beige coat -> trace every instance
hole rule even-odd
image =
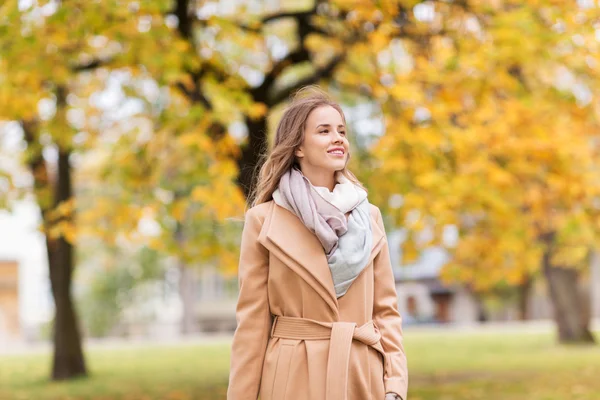
[[[407,400],[407,362],[402,343],[401,319],[397,306],[397,297],[384,227],[379,209],[372,204],[373,246],[368,266],[362,271],[344,296],[336,298],[332,279],[325,254],[316,236],[291,212],[270,201],[249,209],[246,214],[241,246],[239,269],[239,283],[240,289],[236,313],[238,325],[233,339],[227,400],[266,400],[383,400],[386,392],[394,392]]]

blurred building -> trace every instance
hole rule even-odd
[[[18,263],[13,260],[0,260],[0,342],[17,339],[20,335],[19,301],[18,288]]]
[[[175,259],[169,259],[166,264],[166,272],[162,281],[149,281],[136,286],[130,293],[133,299],[128,306],[123,309],[123,318],[110,332],[110,336],[137,337],[156,337],[160,338],[180,336],[184,332],[188,334],[222,332],[232,332],[236,328],[235,310],[238,290],[236,277],[226,277],[214,267],[206,266],[199,268],[181,268]]]
[[[224,276],[215,268],[207,267],[182,273],[179,267],[175,263],[168,265],[164,281],[150,282],[138,288],[141,300],[125,312],[124,321],[110,333],[125,336],[175,336],[181,333],[181,321],[184,314],[191,315],[190,333],[201,332],[234,331],[236,325],[235,314],[238,286],[236,276]],[[39,217],[35,205],[24,203],[16,208],[13,214],[0,211],[0,273],[0,343],[10,335],[26,341],[40,338],[40,328],[52,318],[53,306],[49,283],[44,238],[36,229]],[[432,247],[423,252],[414,264],[401,265],[401,244],[405,234],[400,230],[388,232],[388,240],[398,295],[398,306],[406,324],[468,324],[483,320],[510,321],[519,319],[519,310],[514,302],[500,302],[484,305],[464,285],[445,285],[440,279],[440,272],[448,257],[442,248]],[[539,279],[532,285],[527,301],[530,319],[552,319],[552,307],[547,297],[544,279]],[[589,275],[583,277],[590,299],[589,311],[594,318],[600,318],[600,255],[593,258]],[[180,295],[182,281],[189,287],[185,302]]]
[[[431,247],[422,252],[416,262],[402,266],[401,246],[405,236],[401,229],[388,234],[391,261],[394,269],[399,309],[406,324],[443,323],[466,324],[488,321],[513,321],[521,319],[521,310],[514,289],[511,298],[498,296],[495,301],[492,296],[478,297],[464,285],[445,285],[440,278],[441,269],[448,260],[448,255],[445,250],[439,247]],[[548,295],[545,279],[533,279],[526,295],[527,320],[553,319],[553,308]],[[590,273],[582,276],[582,285],[589,298],[589,310],[585,310],[594,319],[600,318],[600,255],[596,254],[591,263]]]
[[[237,301],[238,289],[237,277],[223,276],[219,271],[214,268],[206,268],[198,273],[197,288],[197,307],[195,307],[195,313],[198,323],[198,328],[202,331],[206,332],[227,331],[232,331],[236,328],[235,313],[235,309]]]
[[[519,319],[519,307],[517,302],[501,300],[491,304],[485,304],[479,299],[464,285],[446,285],[440,279],[440,271],[448,259],[448,255],[442,248],[432,247],[423,252],[414,264],[401,265],[401,244],[404,237],[401,230],[388,233],[388,240],[398,296],[398,305],[405,325],[422,324],[469,324],[485,321],[514,321]],[[234,331],[236,325],[235,312],[238,290],[236,277],[224,276],[215,268],[186,271],[185,282],[193,287],[192,306],[194,322],[194,330],[200,332]],[[548,299],[544,279],[539,279],[532,284],[527,297],[528,320],[552,319],[552,307]],[[586,282],[591,294],[592,316],[600,319],[600,257],[598,257]],[[178,294],[174,290],[170,310],[163,309],[163,319],[170,317],[173,335],[179,330],[183,307]],[[174,286],[181,280],[179,269],[173,267],[171,280]]]
[[[0,209],[0,343],[5,339],[18,340],[26,340],[38,338],[39,328],[51,318],[53,305],[48,275],[47,259],[44,236],[37,229],[40,220],[38,208],[34,202],[24,200],[16,203],[12,213]]]

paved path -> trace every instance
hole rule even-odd
[[[462,325],[414,325],[405,327],[404,331],[407,335],[416,334],[487,334],[510,333],[552,333],[556,329],[552,320],[541,320],[539,321],[517,322],[494,322],[482,324]],[[155,346],[175,346],[224,344],[231,343],[232,334],[226,333],[224,334],[207,334],[179,337],[147,338],[134,338],[126,339],[122,338],[90,339],[85,340],[84,345],[85,349],[113,349]],[[50,342],[38,342],[34,343],[20,342],[0,342],[0,356],[7,355],[47,353],[52,349]],[[592,329],[600,332],[600,320],[593,320]]]
[[[161,346],[174,346],[224,344],[231,342],[232,335],[227,333],[225,334],[197,335],[185,337],[145,338],[107,338],[103,339],[91,338],[84,340],[84,349],[114,349],[138,347]],[[21,342],[0,342],[0,356],[5,355],[26,354],[50,352],[52,347],[50,342],[37,342],[33,343]]]

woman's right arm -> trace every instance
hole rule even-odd
[[[263,363],[271,326],[271,318],[267,295],[268,265],[269,255],[267,250],[257,241],[263,221],[259,219],[254,210],[250,209],[246,214],[241,243],[239,266],[239,295],[236,310],[237,327],[233,339],[231,354],[229,382],[227,396],[227,400],[256,400],[259,394]]]

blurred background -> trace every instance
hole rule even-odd
[[[600,2],[593,0],[332,0],[1,0],[0,5],[0,399],[225,399],[231,338],[235,325],[239,244],[248,195],[283,108],[297,89],[318,84],[343,106],[348,124],[352,156],[350,168],[369,189],[369,200],[383,211],[393,265],[410,372],[409,400],[452,399],[600,399],[600,251],[600,99],[595,95],[600,87]]]

